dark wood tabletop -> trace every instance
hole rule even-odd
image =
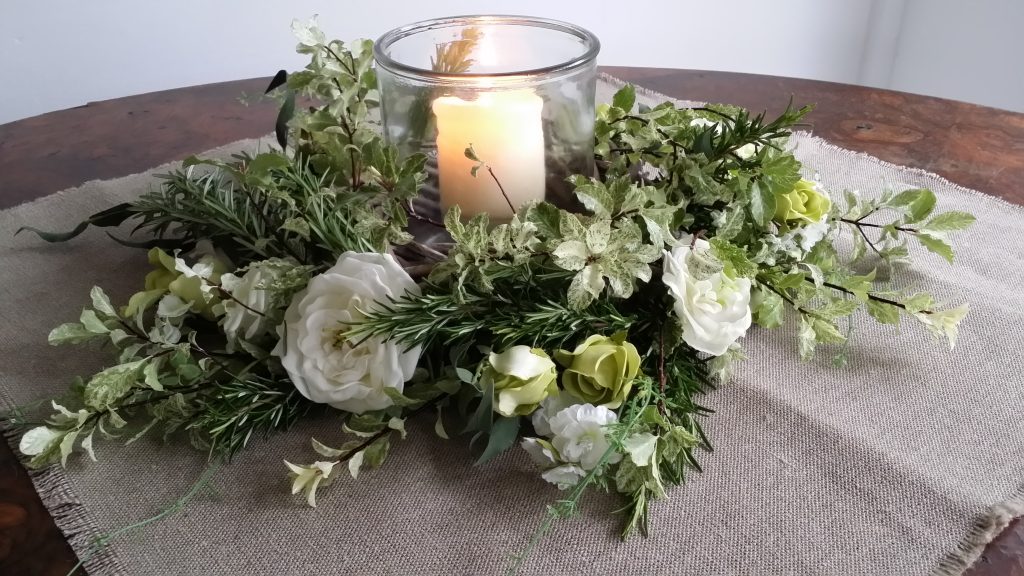
[[[792,97],[796,104],[815,103],[818,107],[807,117],[815,134],[840,146],[871,154],[888,161],[936,172],[953,182],[1024,205],[1024,114],[924,96],[826,82],[746,74],[667,69],[607,67],[604,72],[676,98],[731,103],[756,110],[781,111]],[[277,109],[271,101],[241,104],[241,94],[260,94],[269,79],[253,79],[164,91],[100,102],[0,125],[0,210],[96,179],[107,179],[132,174],[240,139],[271,133]],[[26,473],[8,445],[0,441],[0,575],[65,575],[78,560],[38,498]],[[1024,524],[1016,521],[993,542],[968,574],[972,576],[1024,576]]]

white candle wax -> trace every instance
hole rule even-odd
[[[481,167],[475,178],[470,174],[475,162],[465,157],[465,149],[471,146],[480,160],[492,169],[513,206],[518,210],[522,204],[532,200],[543,200],[545,191],[544,139],[541,118],[543,100],[530,90],[481,92],[474,101],[451,96],[438,97],[432,107],[436,118],[440,199],[443,211],[456,204],[461,208],[463,218],[469,218],[481,212],[489,214],[492,221],[506,222],[512,218],[512,212],[497,183],[485,167]]]

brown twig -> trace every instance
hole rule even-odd
[[[340,464],[348,461],[358,453],[386,435],[396,431],[388,426],[366,439],[358,445],[350,450],[336,462]],[[446,394],[440,394],[408,413],[405,417],[408,419],[422,413],[438,404],[442,400],[449,396]]]
[[[845,218],[841,218],[840,220],[845,223],[859,227],[868,227],[881,229],[887,227],[885,225],[862,222],[859,218],[858,220],[853,220]],[[912,228],[900,226],[894,226],[895,229],[902,232],[913,234],[917,234],[919,230]]]
[[[889,305],[905,310],[907,310],[906,305],[894,300],[893,300],[869,293],[867,295],[870,300]],[[829,282],[825,282],[821,285],[847,294],[854,295],[854,292],[842,286]],[[925,314],[932,314],[933,310],[921,310],[918,312]],[[806,281],[813,282],[813,280],[809,278],[805,278]]]
[[[442,229],[446,229],[445,224],[441,222],[420,214],[415,209],[411,202],[403,206],[408,216],[419,221],[438,227]]]
[[[402,246],[421,255],[437,261],[444,261],[447,257],[445,254],[427,245],[417,241],[412,241]]]
[[[704,237],[706,231],[702,229],[692,234],[690,246],[691,252],[695,247],[696,241]]]
[[[266,318],[266,314],[254,309],[241,301],[234,296],[220,285],[210,282],[209,284],[216,287],[221,297],[229,299],[233,301],[247,310],[261,317]],[[203,280],[208,282],[207,278]]]
[[[497,185],[502,195],[509,207],[514,216],[517,212],[510,199],[503,187],[500,181],[493,170],[490,165],[486,165],[487,170]]]

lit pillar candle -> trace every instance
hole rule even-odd
[[[481,92],[474,101],[452,96],[439,97],[433,103],[433,111],[436,118],[440,198],[442,209],[446,211],[453,205],[459,205],[465,219],[480,213],[488,213],[492,221],[507,222],[513,215],[497,183],[484,166],[475,177],[470,174],[475,162],[465,156],[465,150],[471,146],[480,160],[492,169],[513,206],[518,210],[522,204],[532,200],[543,200],[545,191],[544,139],[541,118],[543,100],[530,90]]]

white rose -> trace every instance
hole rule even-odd
[[[221,287],[233,297],[223,300],[224,315],[221,321],[223,329],[228,341],[228,352],[232,352],[240,340],[252,341],[271,332],[274,327],[267,315],[273,304],[273,293],[266,289],[282,274],[294,265],[282,259],[270,259],[265,261],[253,263],[241,277],[229,273],[221,275]]]
[[[281,339],[275,351],[296,387],[308,399],[354,413],[383,409],[394,404],[384,389],[403,391],[405,382],[412,377],[420,355],[419,346],[406,351],[401,344],[376,338],[368,339],[355,346],[338,336],[364,317],[364,312],[387,298],[397,298],[406,293],[419,294],[419,288],[391,255],[347,252],[342,254],[335,266],[311,280],[306,289],[295,295],[278,330]]]
[[[721,134],[721,128],[719,123],[702,117],[698,117],[691,120],[690,126],[704,128],[713,127],[716,134]]]
[[[736,149],[734,152],[738,157],[745,160],[750,158],[757,154],[757,145],[754,143],[748,143]]]
[[[701,238],[694,241],[692,250],[688,240],[684,239],[671,252],[665,251],[662,278],[674,300],[674,311],[682,327],[682,339],[694,349],[716,356],[723,354],[733,342],[745,334],[751,323],[750,296],[750,280],[745,278],[733,279],[722,271],[721,266],[709,253],[710,244]]]
[[[605,427],[617,421],[616,413],[603,406],[596,406],[589,404],[576,404],[559,411],[549,422],[553,437],[551,442],[561,459],[568,463],[576,463],[585,470],[593,470],[610,446],[610,442],[606,436]],[[621,460],[622,454],[613,451],[606,463],[615,463]]]

